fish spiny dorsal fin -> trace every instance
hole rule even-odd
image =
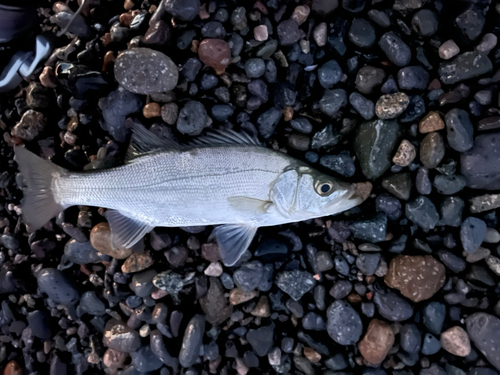
[[[183,150],[187,147],[178,144],[175,141],[163,139],[159,137],[147,129],[141,124],[133,123],[132,128],[132,135],[129,147],[124,161],[129,162],[140,156],[153,152],[176,150]]]
[[[237,131],[226,129],[228,130],[211,130],[206,134],[189,143],[190,146],[203,147],[217,146],[226,145],[230,145],[263,146],[256,138],[251,136],[245,132],[235,132]]]

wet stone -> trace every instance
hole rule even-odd
[[[440,339],[441,345],[443,349],[456,356],[465,357],[469,355],[471,351],[471,346],[469,338],[466,331],[462,328],[458,326],[454,326],[443,332]]]
[[[300,30],[296,21],[292,19],[288,19],[279,23],[277,27],[277,33],[279,41],[281,45],[288,46],[298,42],[302,35],[302,31]]]
[[[439,209],[441,218],[438,225],[446,225],[454,227],[460,226],[462,222],[462,213],[465,206],[464,202],[461,198],[457,197],[446,197],[441,203]]]
[[[260,134],[264,139],[270,138],[274,131],[280,120],[282,115],[282,111],[272,106],[271,108],[264,112],[258,117],[256,122]]]
[[[132,254],[126,259],[121,268],[121,272],[128,273],[138,272],[150,267],[154,264],[154,260],[149,252],[146,252],[141,254],[135,253]]]
[[[383,82],[386,76],[384,70],[374,67],[368,66],[360,68],[356,76],[355,84],[356,88],[360,93],[365,94],[370,94],[374,92],[376,88],[380,86]]]
[[[399,69],[397,77],[400,90],[425,90],[427,87],[429,79],[429,75],[427,71],[423,67],[419,66],[410,66]]]
[[[364,359],[369,363],[373,365],[376,365],[380,363],[384,360],[395,341],[395,337],[389,325],[385,322],[377,319],[372,319],[367,328],[365,335],[358,345],[359,350]]]
[[[316,282],[310,273],[304,271],[296,270],[291,271],[284,271],[279,273],[276,277],[275,283],[281,290],[291,296],[296,301],[300,300],[304,294],[311,290],[315,286]]]
[[[200,5],[200,0],[166,0],[164,4],[165,10],[167,12],[176,18],[183,21],[190,21],[194,20],[199,13]]]
[[[460,239],[462,243],[462,247],[466,252],[471,253],[477,250],[483,241],[486,235],[486,229],[487,231],[486,223],[482,220],[475,217],[468,217],[462,222],[460,232]]]
[[[373,219],[367,220],[363,220],[357,221],[350,226],[350,229],[354,237],[358,238],[364,241],[375,243],[380,242],[384,240],[386,236],[387,224],[387,217],[382,214],[377,214]]]
[[[433,301],[426,305],[422,312],[423,322],[426,328],[432,333],[436,335],[440,334],[443,326],[446,315],[446,308],[444,304],[436,301]]]
[[[383,34],[378,43],[383,52],[384,52],[389,60],[398,66],[407,66],[411,59],[411,51],[408,45],[402,41],[398,35],[391,31]]]
[[[411,23],[413,31],[420,36],[427,37],[431,36],[436,33],[438,29],[439,23],[437,16],[434,12],[428,9],[422,9],[415,13],[413,16]]]
[[[423,99],[420,95],[409,95],[410,101],[407,108],[399,118],[399,122],[403,123],[407,123],[412,122],[417,120],[425,113],[426,109],[425,103]]]
[[[466,180],[463,176],[459,175],[448,176],[442,175],[437,175],[434,180],[433,184],[436,189],[438,193],[446,195],[451,195],[455,194],[463,189],[466,185]]]
[[[161,52],[146,48],[134,48],[122,52],[116,59],[114,70],[116,79],[122,87],[131,92],[145,95],[149,94],[167,92],[173,90],[177,84],[178,78],[178,69],[175,63],[167,56]]]
[[[166,103],[168,104],[164,104],[161,108],[161,116],[162,120],[166,123],[170,125],[174,125],[176,122],[178,117],[179,109],[178,105],[175,103]]]
[[[459,152],[465,152],[473,147],[473,127],[468,114],[465,110],[454,108],[447,113],[445,118],[447,131],[447,140],[450,147]]]
[[[326,89],[331,89],[335,85],[341,80],[343,74],[342,70],[340,66],[336,60],[330,60],[322,65],[318,70],[318,78],[320,85]]]
[[[347,154],[342,153],[337,155],[325,155],[320,158],[319,163],[323,166],[343,176],[348,177],[352,177],[355,172],[355,165],[352,157]]]
[[[441,162],[445,154],[445,146],[444,141],[441,135],[437,132],[431,132],[425,136],[421,143],[420,148],[420,159],[422,163],[426,168],[431,169],[436,168]]]
[[[491,71],[492,69],[492,64],[490,59],[483,53],[475,51],[473,52],[466,52],[458,56],[449,62],[445,62],[440,64],[438,72],[441,80],[444,84],[452,84],[476,77],[480,76]]]
[[[356,92],[352,92],[349,96],[349,102],[354,109],[366,120],[371,119],[375,114],[375,106],[373,102],[360,94]]]
[[[377,196],[375,203],[377,212],[381,212],[385,214],[389,220],[396,220],[400,218],[402,214],[402,206],[400,201],[395,197],[391,195],[387,194],[381,194]]]
[[[184,286],[184,282],[182,276],[170,270],[157,274],[152,281],[156,287],[165,291],[169,294],[176,295],[181,291]]]
[[[393,258],[390,263],[389,268],[384,278],[385,283],[390,287],[399,290],[401,294],[414,302],[419,302],[431,298],[444,285],[445,279],[445,267],[433,257],[429,255],[423,256],[411,256],[405,255]]]
[[[246,292],[250,292],[256,289],[260,282],[263,275],[263,266],[261,262],[257,261],[252,261],[241,266],[233,275],[233,279],[237,287]]]
[[[11,132],[12,135],[20,138],[26,141],[31,141],[37,137],[41,133],[45,127],[48,121],[45,115],[40,112],[35,111],[31,109],[24,112],[20,120],[14,127]]]
[[[176,126],[178,131],[184,134],[193,136],[201,134],[204,128],[210,124],[211,120],[208,115],[203,104],[197,101],[189,100],[179,112]]]
[[[274,343],[274,331],[275,327],[273,323],[270,325],[261,327],[257,329],[250,329],[247,334],[246,338],[254,351],[259,357],[263,357],[267,355],[270,351]]]
[[[123,322],[115,319],[111,319],[106,325],[103,338],[103,343],[109,348],[122,352],[128,353],[136,351],[141,345],[139,333],[129,327]]]
[[[182,345],[179,354],[179,362],[183,367],[188,368],[192,366],[196,361],[200,355],[200,349],[202,345],[205,328],[205,317],[201,315],[195,315],[189,322],[186,327],[182,341]]]
[[[327,311],[327,331],[330,337],[336,342],[341,345],[352,345],[358,342],[362,334],[363,330],[362,322],[357,312],[345,301],[336,301],[330,305]]]
[[[52,268],[44,268],[37,275],[38,287],[53,300],[58,303],[65,305],[71,305],[77,302],[80,298],[79,292],[68,278],[59,270]]]
[[[230,45],[222,39],[204,39],[200,44],[198,48],[198,54],[201,61],[208,66],[214,69],[217,74],[220,74],[224,73],[226,67],[230,64],[231,60],[231,52]]]
[[[392,194],[398,198],[404,200],[408,200],[410,197],[411,189],[412,185],[410,173],[400,173],[389,176],[382,181],[382,187]]]
[[[409,302],[404,298],[397,294],[391,291],[387,291],[385,292],[375,292],[374,295],[373,301],[375,304],[380,315],[386,319],[393,322],[397,322],[404,321],[410,319],[413,315],[413,308]]]
[[[338,113],[341,108],[347,105],[348,101],[347,94],[345,90],[341,89],[336,89],[332,90],[325,90],[324,94],[319,102],[320,110],[325,114],[332,117]]]
[[[146,297],[150,295],[154,291],[155,287],[152,281],[155,276],[157,275],[157,271],[150,269],[133,275],[131,282],[129,285],[130,289],[134,292],[136,296],[141,297]]]
[[[404,167],[410,165],[412,161],[416,158],[416,150],[414,145],[407,140],[403,140],[400,144],[392,160],[394,164]]]
[[[376,34],[375,29],[371,23],[365,19],[361,18],[357,18],[352,21],[348,34],[349,40],[356,46],[362,48],[368,48],[374,45],[376,38]]]
[[[406,217],[422,228],[424,231],[428,231],[434,228],[437,224],[439,220],[439,215],[435,206],[432,201],[422,195],[411,202],[406,204],[405,209]]]

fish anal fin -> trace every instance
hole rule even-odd
[[[236,210],[242,212],[252,212],[260,214],[266,213],[269,207],[273,203],[270,201],[266,201],[254,198],[242,196],[232,196],[227,198],[228,201],[231,207]]]
[[[132,131],[132,135],[129,147],[127,151],[125,162],[129,162],[138,157],[144,154],[160,151],[183,150],[184,146],[180,145],[174,141],[161,138],[156,135],[147,129],[142,125],[134,122],[131,127]]]
[[[221,225],[214,228],[210,237],[216,239],[218,244],[219,250],[223,263],[227,266],[233,266],[241,257],[250,245],[255,235],[258,228],[246,225],[232,224],[225,225]]]
[[[106,217],[110,225],[112,236],[112,241],[115,248],[121,247],[130,248],[140,240],[144,237],[143,236],[151,231],[153,227],[137,220],[126,216],[117,210],[110,209],[106,211]]]

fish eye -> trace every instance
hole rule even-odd
[[[317,182],[315,188],[316,192],[320,195],[323,196],[327,196],[332,193],[333,189],[333,184],[329,182]]]

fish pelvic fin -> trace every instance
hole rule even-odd
[[[25,148],[20,146],[14,147],[15,156],[15,160],[27,186],[23,191],[24,196],[21,202],[23,219],[30,231],[34,231],[40,228],[62,211],[66,208],[56,201],[52,187],[53,180],[67,173],[66,170],[52,163],[37,156]]]
[[[240,224],[228,224],[226,225],[222,225],[215,227],[209,239],[214,238],[216,239],[218,244],[220,255],[225,266],[233,266],[241,257],[250,245],[256,233],[258,228],[256,227]]]
[[[149,233],[153,228],[153,227],[136,219],[128,217],[123,213],[117,210],[109,209],[106,212],[106,217],[109,223],[112,235],[112,243],[115,248],[121,247],[130,248],[143,238],[145,234]]]

